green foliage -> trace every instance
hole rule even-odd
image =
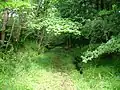
[[[79,30],[80,27],[78,26],[79,24],[72,22],[71,21],[66,19],[66,20],[60,18],[56,18],[55,17],[51,18],[50,19],[48,18],[44,23],[44,25],[48,26],[47,27],[47,31],[46,29],[47,33],[51,33],[51,32],[56,35],[63,34],[61,33],[66,34],[78,35],[82,34],[81,33]]]
[[[42,46],[40,47],[47,45],[47,44],[56,42],[57,43],[65,42],[66,43],[68,39],[73,38],[82,44],[83,42],[84,44],[84,40],[83,38],[87,39],[89,44],[88,46],[91,48],[90,44],[99,44],[104,47],[104,45],[107,45],[108,42],[111,41],[111,37],[114,36],[116,37],[119,33],[120,25],[119,26],[120,20],[120,18],[118,10],[119,10],[119,7],[117,7],[117,4],[112,5],[112,9],[110,10],[101,7],[101,10],[97,10],[95,5],[97,1],[92,2],[88,0],[82,1],[84,0],[65,0],[67,1],[61,0],[42,0],[36,1],[35,0],[36,4],[31,4],[30,2],[20,1],[19,0],[15,2],[11,1],[12,2],[1,2],[1,8],[9,7],[12,10],[16,9],[15,10],[15,11],[18,15],[18,17],[13,17],[9,19],[8,27],[7,32],[6,41],[10,41],[12,43],[15,41],[14,38],[20,38],[19,41],[21,41],[25,42],[25,40],[29,40],[34,39],[32,40],[37,41],[39,47]],[[97,56],[95,56],[95,58],[100,57],[98,56],[104,53],[102,52]],[[115,46],[118,43],[114,42]],[[116,48],[113,48],[113,52],[114,50]],[[103,43],[104,43],[106,44],[102,44]]]
[[[96,19],[93,20],[87,20],[85,25],[83,26],[82,33],[86,38],[90,40],[91,43],[100,43],[108,41],[111,37],[111,36],[115,36],[119,34],[119,29],[120,27],[118,23],[119,21],[120,23],[119,18],[120,18],[118,14],[118,10],[117,12],[115,11],[107,11],[106,13],[106,10],[103,10],[99,12],[98,15],[100,16],[94,18]]]
[[[20,1],[14,1],[16,2],[11,1],[9,2],[2,2],[2,4],[0,4],[1,10],[1,17],[2,21],[1,19],[1,24],[3,23],[2,20],[3,22],[3,17],[2,17],[4,9],[7,8],[8,8],[9,12],[8,15],[9,13],[8,17],[9,15],[8,19],[5,32],[6,32],[5,39],[5,40],[7,44],[3,45],[6,47],[7,50],[8,46],[13,46],[13,48],[15,44],[16,45],[19,41],[20,43],[22,38],[20,37],[22,36],[24,31],[23,32],[23,28],[26,28],[26,25],[25,25],[27,21],[27,16],[31,13],[32,13],[31,11],[35,8],[34,5],[32,7],[31,4],[26,2]],[[2,26],[1,27],[2,29]]]
[[[113,37],[106,43],[102,44],[96,48],[96,49],[92,51],[88,51],[84,52],[84,54],[80,57],[83,59],[83,63],[84,61],[85,63],[89,60],[91,60],[99,57],[104,54],[108,53],[109,55],[109,53],[120,52],[120,36],[116,36],[118,37]]]
[[[35,47],[33,44],[33,42],[25,44],[24,50],[22,47],[18,52],[12,52],[4,54],[0,63],[0,70],[2,70],[0,73],[0,85],[1,85],[0,89],[3,90],[7,90],[5,89],[12,90],[28,90],[26,89],[33,90],[39,89],[43,90],[45,89],[50,90],[54,90],[58,89],[59,90],[65,88],[65,90],[70,90],[71,88],[83,90],[85,89],[88,90],[106,90],[119,89],[120,85],[119,87],[120,80],[119,79],[119,74],[117,75],[115,75],[115,71],[113,67],[109,66],[104,66],[96,67],[93,65],[89,64],[85,64],[84,67],[85,67],[83,75],[80,75],[75,68],[72,63],[72,60],[73,56],[69,55],[65,50],[57,49],[53,51],[48,52],[40,55],[38,55],[38,51],[37,53],[35,49],[34,51],[31,47]],[[64,82],[64,85],[60,86],[61,82],[63,84]],[[68,86],[68,84],[70,85],[72,86]],[[2,55],[1,52],[0,55]]]
[[[14,17],[10,17],[7,24],[6,28],[5,47],[1,48],[0,57],[0,86],[6,86],[0,89],[4,90],[8,89],[15,90],[21,89],[24,90],[28,89],[32,90],[36,89],[48,89],[46,85],[50,86],[50,89],[54,90],[53,86],[58,84],[58,88],[61,89],[59,84],[64,83],[58,81],[66,81],[66,76],[67,76],[69,83],[81,90],[110,90],[115,89],[115,90],[119,89],[119,64],[119,60],[115,63],[116,67],[104,66],[105,67],[99,66],[97,68],[92,64],[86,62],[98,59],[102,56],[108,54],[119,53],[120,51],[120,18],[119,8],[115,2],[113,5],[105,5],[105,1],[111,3],[107,0],[106,1],[102,0],[87,0],[24,0],[26,1],[18,0],[12,0],[8,2],[0,2],[0,26],[2,29],[2,13],[5,8],[9,8],[9,12],[13,12],[17,15]],[[86,64],[83,63],[83,76],[79,75],[72,63],[72,59],[77,56],[80,56],[81,58]],[[40,53],[45,51],[45,47],[50,44],[55,46],[56,44],[59,45],[63,44],[66,50],[61,49],[61,47],[57,47],[46,53]],[[76,47],[78,48],[67,50],[70,48],[65,44],[77,44],[77,43],[81,44]],[[18,47],[22,42],[22,47],[18,48]],[[58,79],[54,78],[54,75],[58,76]],[[6,83],[6,76],[9,78]],[[3,53],[2,50],[4,51],[6,48],[6,52]],[[82,66],[80,63],[78,69]],[[47,79],[47,82],[41,82]],[[18,51],[15,50],[15,47],[16,47]],[[103,3],[99,1],[104,1]],[[17,52],[13,52],[14,50]],[[83,43],[88,42],[85,44]]]
[[[93,18],[92,17],[95,12],[95,9],[91,7],[93,6],[89,4],[92,3],[88,1],[90,0],[58,0],[58,4],[56,6],[60,12],[62,17],[67,18],[71,18],[71,19],[79,22],[82,21],[83,17],[85,19],[89,18]]]
[[[7,2],[1,2],[0,7],[2,8],[0,9],[9,8],[20,8],[20,7],[24,8],[28,8],[29,7],[30,8],[31,7],[30,3],[25,2],[21,1],[17,1],[11,2],[13,1],[9,1]]]
[[[39,17],[36,17],[34,13],[29,15],[28,17],[27,17],[29,21],[28,22],[27,24],[29,29],[24,33],[27,33],[25,37],[25,38],[29,38],[37,40],[39,40],[39,43],[43,44],[41,45],[46,45],[50,43],[55,43],[53,42],[61,43],[63,42],[71,35],[76,38],[80,36],[81,34],[80,28],[83,26],[77,22],[72,22],[71,20],[67,19],[63,19],[59,17],[59,13],[57,9],[53,7],[48,9],[47,10],[48,14],[46,15],[42,15],[41,13]],[[32,33],[32,37],[31,35]]]
[[[118,11],[116,7],[116,5],[115,7],[114,5],[113,10],[106,11],[108,10],[103,10],[99,12],[98,11],[98,15],[97,18],[96,16],[94,20],[90,20],[86,22],[86,23],[83,27],[82,31],[81,32],[85,38],[89,39],[90,40],[90,44],[96,43],[94,44],[99,44],[101,45],[96,48],[97,49],[90,50],[88,49],[92,47],[91,46],[85,51],[81,57],[83,60],[83,62],[88,62],[86,61],[92,60],[98,58],[103,55],[107,53],[107,54],[112,53],[119,52],[120,44],[119,46],[120,41],[119,32],[120,34],[119,29],[120,27],[118,23],[119,21],[120,23],[119,18],[120,18],[119,15]]]
[[[107,41],[110,37],[112,32],[111,27],[110,23],[109,25],[107,21],[102,19],[103,18],[98,18],[96,19],[92,20],[94,21],[89,21],[83,26],[82,33],[86,38],[90,40],[90,43],[94,43],[99,42],[99,43]]]

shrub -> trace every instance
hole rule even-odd
[[[104,43],[99,46],[94,50],[92,51],[88,51],[84,52],[82,56],[80,57],[83,59],[83,63],[84,61],[85,63],[89,60],[92,60],[99,57],[100,56],[107,53],[110,54],[108,53],[120,52],[120,36],[115,36],[117,37],[113,37],[106,43]]]

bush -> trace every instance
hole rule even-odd
[[[120,52],[120,36],[115,36],[117,37],[113,37],[106,43],[104,43],[97,47],[96,49],[92,51],[88,51],[84,52],[82,56],[80,57],[83,59],[83,63],[84,61],[85,63],[90,60],[92,60],[99,57],[104,54],[108,53],[109,55],[109,53]]]

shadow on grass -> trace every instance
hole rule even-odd
[[[66,51],[59,49],[58,50],[54,50],[47,52],[43,54],[41,54],[35,58],[35,63],[39,65],[39,66],[44,68],[45,69],[49,70],[49,69],[55,72],[69,72],[73,70],[73,68],[75,68],[73,64],[72,63],[72,57],[69,55],[68,55]]]
[[[119,83],[120,85],[119,77],[114,76],[114,73],[115,69],[110,66],[114,64],[111,62],[108,64],[106,61],[106,65],[104,59],[103,60],[103,61],[98,62],[99,66],[96,67],[93,63],[91,65],[90,63],[86,64],[85,65],[85,69],[83,75],[81,75],[76,71],[74,66],[72,63],[72,59],[73,57],[66,51],[62,49],[52,49],[52,50],[43,54],[38,55],[38,54],[36,51],[32,50],[26,50],[18,52],[13,54],[9,54],[3,63],[4,63],[2,68],[6,69],[6,73],[0,74],[1,75],[0,78],[1,83],[0,85],[3,85],[8,87],[8,89],[2,89],[0,88],[2,90],[9,90],[10,87],[13,88],[11,87],[15,88],[10,90],[43,90],[45,89],[27,89],[28,87],[30,88],[34,88],[38,86],[40,88],[40,84],[44,86],[44,85],[46,86],[52,82],[53,88],[55,84],[56,86],[57,81],[59,81],[60,81],[59,78],[67,78],[58,73],[60,72],[71,73],[69,74],[76,83],[75,83],[79,89],[77,90],[119,90]],[[14,75],[11,79],[10,77],[9,74],[10,73],[11,73]],[[4,77],[6,76],[4,75],[9,76],[9,77]],[[54,78],[57,77],[57,80]],[[58,86],[59,86],[59,82],[58,82]],[[47,80],[46,81],[46,82],[43,81]],[[10,80],[8,79],[9,78],[10,78]],[[18,89],[16,88],[19,87]]]
[[[47,52],[43,54],[38,55],[38,54],[36,51],[32,50],[25,50],[17,52],[18,53],[8,54],[6,57],[5,55],[6,59],[4,58],[3,62],[4,64],[2,68],[0,69],[5,69],[3,68],[7,69],[2,71],[5,73],[1,74],[0,75],[0,86],[2,85],[4,87],[0,87],[0,89],[1,90],[48,90],[44,88],[47,88],[48,85],[51,88],[56,88],[53,86],[57,85],[58,88],[67,87],[65,86],[59,87],[61,83],[66,82],[67,85],[66,77],[69,82],[69,83],[73,84],[73,83],[70,79],[69,75],[64,73],[68,73],[72,71],[74,67],[74,66],[72,63],[72,57],[68,55],[65,51],[60,49],[61,50],[58,50]],[[5,74],[8,77],[4,77]],[[49,89],[51,90],[55,90],[56,89]],[[38,89],[42,87],[43,89],[42,89]],[[69,89],[65,89],[63,90],[67,90]],[[63,72],[63,74],[60,73]],[[61,90],[59,89],[58,89],[57,90]],[[73,88],[72,90],[74,90]],[[5,62],[6,61],[8,62]],[[32,88],[34,89],[31,89]]]
[[[0,59],[0,69],[1,73],[11,76],[12,76],[17,73],[23,71],[21,70],[29,71],[33,66],[36,67],[37,67],[48,70],[48,71],[59,72],[70,72],[74,69],[75,69],[74,65],[72,63],[72,58],[64,49],[58,48],[53,49],[45,53],[38,55],[38,52],[35,50],[31,50],[33,49],[28,48],[28,50],[24,49],[26,50],[22,49],[21,51],[19,50],[18,52],[14,53],[15,52],[11,53],[8,53],[2,57],[5,57],[2,59]]]

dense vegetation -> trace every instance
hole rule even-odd
[[[41,88],[37,82],[38,87],[34,88],[31,83],[27,83],[35,80],[40,82],[37,77],[33,77],[34,75],[31,73],[36,73],[35,76],[37,76],[37,72],[39,75],[40,73],[39,69],[41,69],[41,73],[50,74],[48,75],[52,75],[55,73],[46,72],[49,71],[50,67],[54,67],[51,69],[57,69],[58,72],[67,72],[68,76],[61,75],[64,78],[69,77],[73,78],[74,85],[69,79],[69,83],[73,84],[73,87],[77,87],[77,89],[67,89],[60,87],[56,89],[54,87],[50,89],[57,90],[63,89],[64,90],[100,90],[98,89],[107,90],[120,90],[120,83],[119,79],[120,71],[120,26],[120,0],[8,0],[0,0],[0,89],[3,90],[48,90],[45,88]],[[27,84],[25,84],[23,79],[22,86],[18,79],[20,74],[22,74],[22,78],[25,79]],[[79,79],[79,71],[83,76],[83,78],[81,74]],[[83,87],[78,84],[83,83]],[[35,84],[32,84],[36,86],[36,82],[32,82]],[[14,76],[16,76],[14,80],[12,80]],[[99,82],[102,82],[96,85],[94,85]],[[8,74],[11,78],[9,79]],[[34,79],[30,80],[31,77]],[[25,73],[24,76],[22,73]],[[58,74],[58,78],[60,77]]]

